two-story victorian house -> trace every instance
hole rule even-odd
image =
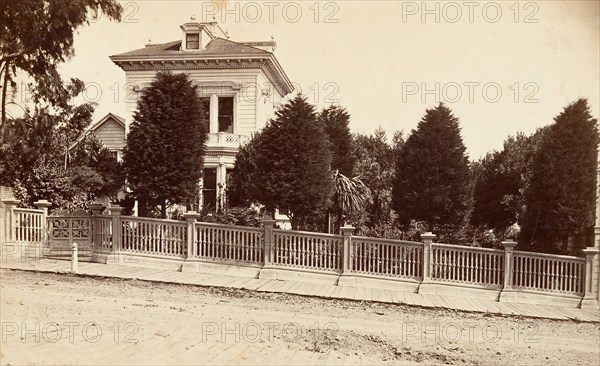
[[[293,86],[273,53],[276,47],[274,40],[263,42],[233,42],[215,22],[199,22],[191,21],[181,26],[181,39],[161,44],[148,44],[143,48],[111,56],[111,60],[125,71],[128,96],[126,102],[125,133],[128,133],[137,104],[137,97],[142,89],[150,85],[157,71],[168,70],[187,74],[198,87],[209,121],[209,137],[201,187],[200,206],[219,207],[224,203],[227,175],[234,165],[235,156],[240,145],[248,139],[252,133],[261,129],[274,114],[275,110],[285,96],[293,91]]]

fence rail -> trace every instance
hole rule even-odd
[[[208,259],[214,261],[257,263],[262,263],[264,254],[264,230],[259,228],[240,227],[227,225],[222,225],[203,223],[195,223],[196,239],[192,249],[192,257]]]
[[[122,216],[121,221],[122,225],[121,230],[122,239],[121,244],[121,249],[127,251],[144,254],[168,256],[181,257],[187,255],[187,224],[183,222],[172,220],[165,220],[149,219],[134,217]]]
[[[375,275],[416,279],[422,279],[423,255],[423,244],[418,242],[378,239],[357,236],[352,238],[351,267],[352,272]]]
[[[342,248],[343,238],[342,236],[326,234],[319,234],[304,232],[296,232],[285,230],[273,229],[273,264],[281,266],[329,271],[340,272],[342,269]]]
[[[503,286],[504,274],[504,260],[503,262],[504,251],[500,250],[452,245],[446,244],[436,243],[432,245],[432,279],[434,280],[474,285],[492,288],[500,288]]]
[[[583,294],[585,281],[584,275],[585,265],[585,259],[574,257],[515,251],[514,256],[513,287],[521,289],[579,295]]]

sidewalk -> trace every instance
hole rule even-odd
[[[190,272],[180,272],[128,266],[109,265],[85,262],[78,262],[79,275],[128,279],[209,287],[221,287],[250,290],[260,292],[283,293],[332,299],[340,299],[398,304],[428,308],[438,308],[472,312],[519,316],[560,320],[573,320],[585,322],[600,322],[600,315],[598,311],[550,306],[512,303],[504,303],[466,298],[411,293],[398,291],[369,288],[327,285],[301,282],[246,278]],[[70,261],[42,259],[37,261],[0,263],[0,269],[6,269],[56,273],[70,273]]]

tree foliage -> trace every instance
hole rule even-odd
[[[331,158],[328,138],[317,118],[314,107],[307,102],[305,96],[299,95],[279,108],[276,112],[275,118],[269,121],[264,129],[246,147],[242,148],[236,159],[236,168],[232,175],[233,188],[239,190],[237,195],[245,196],[246,202],[257,202],[265,205],[267,211],[272,212],[276,209],[289,215],[293,229],[306,228],[311,220],[329,206],[333,187],[330,170]]]
[[[175,74],[168,72],[159,72],[149,87],[142,92],[131,126],[124,151],[124,167],[127,180],[133,196],[140,200],[141,206],[152,205],[161,205],[161,217],[166,217],[166,208],[168,204],[187,204],[198,194],[199,188],[198,183],[202,173],[207,133],[203,119],[203,108],[195,86],[186,74]]]
[[[124,186],[125,181],[121,165],[117,160],[115,155],[98,140],[93,134],[89,134],[83,139],[73,148],[71,160],[69,165],[72,171],[71,176],[71,180],[75,186],[79,187],[86,193],[89,200],[93,200],[103,197],[107,197],[114,202],[118,200],[118,193]]]
[[[435,108],[427,110],[425,115],[407,140],[397,157],[396,164],[396,174],[393,187],[393,206],[399,217],[400,224],[407,225],[411,220],[426,221],[430,231],[439,228],[457,228],[463,223],[468,209],[466,202],[468,192],[469,164],[464,144],[460,135],[459,121],[445,105],[441,104]]]
[[[49,199],[53,204],[52,209],[60,209],[68,211],[85,208],[89,203],[103,196],[115,197],[122,185],[120,166],[107,149],[102,146],[100,142],[91,135],[83,140],[73,148],[69,149],[90,123],[94,107],[88,104],[78,106],[69,108],[70,113],[65,112],[59,116],[48,113],[47,108],[40,108],[20,119],[9,119],[5,131],[5,139],[15,143],[0,146],[0,184],[14,187],[18,198],[27,206],[31,206],[33,202],[39,199]]]
[[[79,80],[73,78],[70,84],[63,83],[57,69],[58,65],[68,59],[74,54],[73,43],[73,32],[81,26],[89,23],[88,15],[103,13],[111,19],[120,21],[122,6],[114,0],[89,0],[69,1],[47,0],[10,0],[0,2],[0,72],[2,91],[2,117],[0,121],[0,135],[6,121],[6,112],[7,90],[9,85],[14,89],[16,88],[15,77],[18,69],[33,80],[28,86],[34,102],[38,105],[43,104],[61,109],[66,107],[71,96],[78,94],[84,84]]]
[[[349,177],[353,176],[356,157],[354,150],[354,142],[349,127],[349,122],[350,116],[345,109],[338,106],[332,106],[322,110],[318,117],[320,122],[323,126],[324,131],[328,137],[330,144],[332,162],[331,163],[331,171],[338,170],[340,174]]]
[[[235,164],[227,183],[227,202],[229,207],[249,206],[261,193],[254,191],[259,188],[255,183],[256,178],[257,160],[257,147],[261,136],[260,132],[253,134],[249,141],[241,145],[236,155]]]
[[[370,190],[361,180],[358,176],[351,178],[346,177],[338,171],[333,172],[334,188],[333,201],[332,205],[334,214],[337,216],[337,230],[342,224],[346,218],[359,213],[363,211],[367,204],[370,198]]]
[[[81,80],[72,79],[67,83],[63,82],[57,69],[60,64],[74,55],[73,34],[79,27],[88,23],[88,15],[101,12],[114,20],[120,20],[122,8],[115,0],[56,1],[50,0],[0,1],[0,87],[2,91],[0,98],[1,113],[0,120],[0,184],[14,187],[17,195],[26,206],[41,198],[52,200],[54,209],[59,208],[69,210],[87,206],[89,196],[94,196],[87,186],[82,187],[73,181],[73,173],[80,169],[87,169],[86,165],[70,166],[68,149],[90,122],[94,106],[88,103],[75,106],[71,100],[83,91],[84,84]],[[26,111],[23,118],[7,119],[6,104],[16,96],[18,78],[27,83],[26,87],[35,107],[32,113],[27,105],[21,107]]]
[[[586,99],[580,99],[564,108],[544,134],[540,148],[534,160],[531,183],[525,194],[525,200],[527,208],[523,222],[520,243],[525,248],[548,252],[566,252],[568,237],[582,234],[594,225],[597,181],[596,170],[598,165],[597,152],[599,140],[597,120],[592,117]]]
[[[404,143],[402,132],[396,132],[390,145],[386,133],[383,129],[377,128],[373,135],[368,136],[360,134],[354,134],[354,141],[357,160],[355,171],[357,175],[370,191],[370,197],[361,215],[352,222],[361,230],[368,228],[383,235],[385,226],[390,227],[394,225],[395,217],[391,206],[392,188],[397,153]]]
[[[522,133],[507,138],[504,143],[503,150],[490,152],[473,167],[477,172],[474,194],[475,203],[473,212],[471,216],[471,222],[474,226],[493,230],[496,236],[503,239],[503,233],[522,219],[525,211],[524,193],[530,183],[532,172],[533,160],[538,150],[544,130],[540,129],[535,133],[528,136]]]

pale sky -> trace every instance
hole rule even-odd
[[[505,138],[519,131],[530,133],[547,124],[569,103],[581,97],[588,98],[594,116],[598,118],[600,107],[600,50],[599,1],[488,2],[374,1],[218,2],[221,11],[214,12],[216,3],[197,1],[122,1],[126,13],[121,24],[102,18],[80,31],[75,40],[75,56],[60,69],[64,77],[78,77],[91,85],[87,97],[98,102],[95,121],[110,112],[125,116],[124,91],[125,73],[110,61],[108,56],[144,47],[148,40],[159,43],[181,39],[180,26],[194,16],[199,21],[212,21],[212,14],[234,41],[270,40],[272,35],[277,43],[276,56],[291,80],[320,108],[335,102],[348,109],[351,116],[350,126],[353,132],[371,133],[380,125],[391,135],[396,129],[411,132],[427,109],[444,100],[461,122],[463,138],[471,159],[476,159],[493,149],[500,149]]]

